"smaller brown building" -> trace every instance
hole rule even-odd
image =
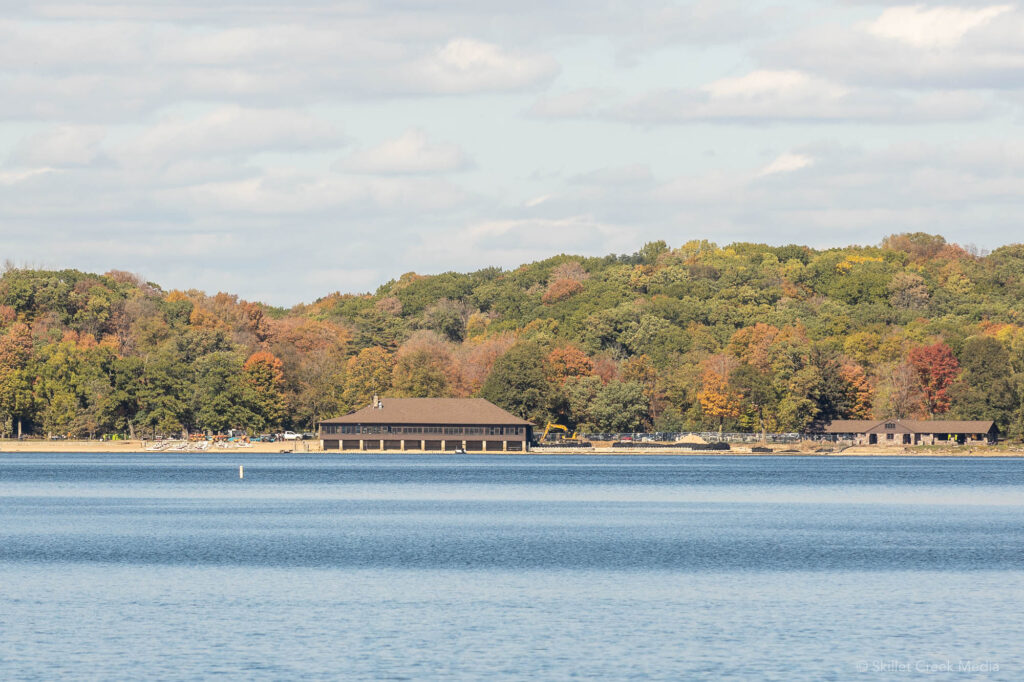
[[[823,430],[826,435],[832,436],[832,440],[851,440],[857,445],[899,446],[910,445],[957,444],[987,444],[997,442],[998,430],[993,421],[891,420],[835,420],[826,425]]]
[[[346,450],[497,451],[526,451],[532,436],[532,424],[483,399],[433,398],[379,398],[375,397],[370,405],[344,416],[320,422],[320,439],[324,450]]]

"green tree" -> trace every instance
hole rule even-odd
[[[481,390],[481,396],[495,404],[523,418],[540,425],[546,422],[549,414],[546,408],[549,402],[549,386],[545,376],[545,359],[548,353],[537,342],[519,342],[496,360]]]
[[[590,420],[599,431],[618,433],[645,430],[650,425],[647,421],[649,414],[649,401],[641,384],[634,381],[626,381],[612,380],[601,387],[589,409]]]
[[[448,392],[448,380],[442,367],[438,365],[434,356],[428,350],[417,350],[400,355],[394,368],[391,394],[397,397],[445,397]]]
[[[222,432],[234,428],[251,431],[262,430],[269,426],[265,418],[259,411],[260,405],[255,390],[245,376],[242,356],[230,351],[219,351],[203,356],[196,364],[196,375],[193,399],[193,410],[196,426],[204,430]]]
[[[345,387],[341,399],[347,410],[357,409],[369,404],[373,396],[386,394],[391,387],[392,375],[395,363],[395,357],[384,348],[373,347],[364,349],[347,361],[345,376]]]
[[[1019,404],[1013,377],[1009,353],[998,340],[985,336],[973,336],[966,341],[960,355],[962,372],[960,379],[950,387],[953,407],[951,412],[960,418],[969,419],[993,420],[1005,434],[1013,420]]]
[[[778,396],[770,377],[764,372],[748,364],[741,364],[732,371],[729,381],[742,397],[740,411],[745,421],[755,426],[762,434],[763,441],[771,420],[770,415],[775,411],[778,401]]]

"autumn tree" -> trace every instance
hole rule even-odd
[[[260,418],[259,429],[276,429],[280,427],[284,416],[285,401],[283,392],[285,384],[282,361],[271,353],[264,351],[259,351],[249,356],[243,366],[248,387],[252,392],[252,409]]]
[[[925,409],[930,417],[947,412],[950,406],[950,397],[947,390],[956,379],[960,370],[960,365],[949,346],[941,342],[930,345],[913,347],[908,354],[908,362],[914,368],[920,381],[923,394]]]
[[[708,368],[702,376],[700,389],[697,396],[704,414],[718,421],[718,429],[720,434],[722,433],[725,419],[739,416],[741,397],[730,387],[727,373]]]
[[[875,402],[875,418],[895,418],[899,419],[913,417],[922,404],[921,383],[913,366],[906,362],[890,363],[880,369],[880,379],[877,398]]]
[[[847,396],[846,403],[848,407],[845,417],[856,419],[869,419],[873,407],[874,393],[870,380],[862,367],[856,364],[844,364],[840,371],[840,376],[847,384]]]
[[[370,347],[363,350],[347,361],[345,376],[345,387],[341,399],[347,409],[357,409],[370,403],[374,395],[385,395],[390,388],[395,361],[393,354],[382,348]]]
[[[23,323],[13,325],[0,339],[0,430],[6,434],[16,433],[20,438],[23,421],[29,414],[33,406],[32,373],[29,365],[33,356],[32,338],[28,326]]]
[[[744,363],[736,367],[732,372],[729,378],[729,383],[741,396],[739,412],[752,422],[761,433],[764,442],[769,425],[773,421],[772,414],[778,401],[778,396],[770,377],[763,371],[752,365]]]
[[[448,382],[444,367],[438,361],[437,357],[426,350],[420,349],[400,354],[397,359],[393,370],[392,387],[391,394],[397,397],[446,397],[448,389]]]
[[[460,342],[465,338],[467,322],[472,311],[464,302],[447,298],[443,298],[425,311],[424,322],[425,327],[435,331],[453,342]]]
[[[564,384],[566,380],[572,377],[590,376],[594,368],[594,362],[581,350],[572,344],[553,348],[546,358],[545,370],[548,380],[560,384]]]
[[[648,355],[638,355],[627,359],[622,363],[620,374],[623,381],[633,382],[641,386],[649,411],[644,420],[647,424],[652,425],[657,421],[665,397],[662,382],[661,373]]]

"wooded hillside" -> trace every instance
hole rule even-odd
[[[87,436],[243,428],[257,433],[285,427],[307,430],[318,420],[364,406],[372,396],[482,396],[538,424],[553,420],[589,431],[692,430],[803,431],[817,422],[839,417],[954,417],[996,420],[1002,432],[1020,438],[1024,430],[1024,245],[1005,246],[985,255],[948,243],[941,237],[918,233],[890,236],[880,246],[826,249],[741,243],[721,247],[704,240],[673,247],[653,242],[631,255],[596,258],[562,255],[507,271],[498,268],[427,276],[408,273],[369,294],[336,294],[287,310],[198,291],[166,291],[127,272],[89,273],[8,268],[0,280],[0,430]]]

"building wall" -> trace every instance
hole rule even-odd
[[[420,450],[422,445],[425,451],[454,451],[462,448],[464,443],[468,451],[526,451],[531,429],[525,426],[433,425],[339,424],[328,424],[321,427],[320,438],[324,450],[382,450],[401,451],[405,442],[404,450]]]
[[[520,440],[528,440],[531,428],[527,426],[490,425],[486,426],[474,425],[430,425],[346,424],[328,424],[321,427],[321,437],[332,439],[365,439],[369,438],[402,439],[434,439],[451,440],[462,439],[499,441]]]
[[[892,440],[886,437],[890,434],[883,433],[866,433],[854,434],[853,440],[856,445],[867,445],[887,447],[901,447],[907,445],[947,445],[968,443],[973,444],[986,444],[993,441],[988,434],[956,434],[920,433],[908,434],[894,433]],[[871,436],[876,436],[876,442],[871,443]],[[904,436],[908,436],[909,440],[905,440]]]

